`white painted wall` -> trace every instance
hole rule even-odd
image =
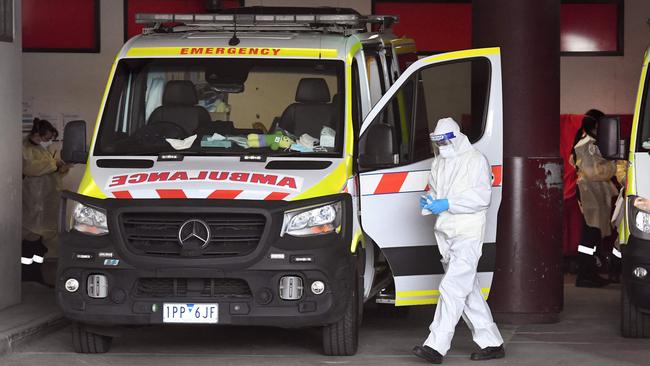
[[[0,196],[4,199],[0,209],[0,267],[3,273],[0,277],[0,309],[16,304],[20,302],[20,259],[21,243],[22,165],[21,112],[22,114],[21,47],[20,16],[14,16],[14,43],[0,42],[0,127],[2,131],[0,135],[0,145],[4,149],[0,157]],[[14,6],[14,14],[21,14],[21,2],[17,0]]]
[[[123,43],[123,1],[111,0],[100,0],[101,22],[101,53],[23,53],[22,59],[23,65],[23,96],[26,100],[33,99],[34,103],[34,112],[58,115],[65,113],[77,114],[89,123],[87,131],[89,138],[92,133],[111,66],[117,54]],[[64,179],[64,188],[72,190],[76,190],[84,169],[85,165],[77,165]]]
[[[561,57],[561,112],[581,114],[592,108],[598,108],[609,114],[633,114],[634,106],[644,52],[646,48],[650,43],[650,28],[646,23],[650,15],[650,0],[625,0],[624,57]]]

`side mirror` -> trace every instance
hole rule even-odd
[[[396,164],[395,139],[393,127],[387,124],[381,123],[376,123],[370,127],[366,133],[365,143],[359,157],[359,164],[362,169],[371,169],[391,167]]]
[[[626,160],[625,151],[625,141],[620,139],[620,122],[619,117],[603,117],[598,121],[597,144],[602,156],[607,159],[614,160]]]
[[[86,164],[88,157],[88,153],[86,145],[86,122],[81,120],[76,121],[72,121],[66,124],[64,131],[63,147],[61,153],[61,159],[67,163],[73,163]]]

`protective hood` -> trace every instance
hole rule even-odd
[[[465,153],[474,150],[466,135],[460,132],[460,128],[456,121],[452,118],[448,117],[439,120],[434,131],[434,135],[443,135],[452,132],[456,137],[451,139],[452,145],[455,152],[455,157]]]

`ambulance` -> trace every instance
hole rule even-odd
[[[627,160],[629,164],[623,204],[621,206],[623,211],[622,224],[619,230],[619,242],[622,243],[620,253],[615,250],[614,254],[621,256],[622,266],[621,314],[621,332],[624,337],[637,338],[650,338],[650,332],[650,262],[650,112],[648,103],[650,102],[650,84],[648,70],[650,48],[645,53],[636,102],[632,128],[629,145],[629,152],[625,150],[625,143],[621,140],[619,121],[615,118],[603,118],[599,124],[599,148],[605,158]]]
[[[419,200],[424,193],[434,153],[429,135],[440,118],[453,117],[472,141],[488,158],[493,168],[493,191],[478,278],[487,297],[494,268],[497,211],[501,200],[502,118],[500,50],[492,48],[443,53],[417,59],[414,42],[392,35],[393,16],[363,16],[350,9],[320,8],[241,8],[235,13],[138,15],[140,21],[153,24],[125,44],[113,64],[90,145],[86,147],[84,121],[66,124],[63,157],[66,161],[88,164],[77,192],[63,192],[60,230],[61,250],[56,294],[64,315],[73,322],[73,345],[78,353],[108,352],[112,339],[125,326],[195,324],[322,328],[322,344],[325,355],[355,355],[364,302],[372,300],[384,289],[382,300],[396,306],[435,304],[443,270],[433,234],[434,217],[421,215]]]

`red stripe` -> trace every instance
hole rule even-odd
[[[129,191],[116,191],[112,192],[115,197],[115,198],[122,199],[131,199],[133,198]]]
[[[158,189],[156,190],[160,198],[167,199],[183,199],[187,198],[183,190],[181,189]]]
[[[392,173],[384,174],[375,190],[374,194],[379,194],[394,193],[399,192],[409,172],[401,172],[399,173]]]
[[[278,192],[273,192],[269,194],[264,200],[282,200],[288,196],[289,194],[290,193]]]
[[[502,181],[503,175],[502,166],[492,166],[492,173],[493,177],[492,186],[500,186],[502,185]]]
[[[215,191],[211,193],[208,197],[210,199],[235,199],[239,194],[243,192],[243,190],[215,190]]]

